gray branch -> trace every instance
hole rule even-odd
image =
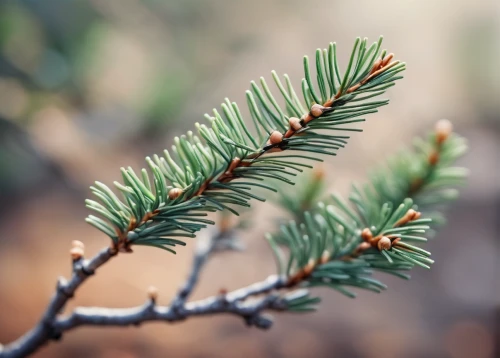
[[[199,236],[196,240],[196,246],[191,271],[185,283],[172,301],[172,307],[176,310],[182,310],[185,303],[194,289],[198,281],[202,269],[215,247],[216,239],[216,235],[212,235],[211,230],[206,230],[210,232]]]
[[[49,304],[41,319],[35,327],[17,340],[6,346],[0,346],[0,358],[7,358],[23,357],[32,353],[51,339],[56,339],[60,338],[61,333],[56,326],[57,315],[63,310],[68,300],[72,297],[79,286],[90,276],[94,274],[95,270],[108,261],[114,254],[109,247],[100,251],[96,256],[89,260],[85,260],[81,259],[73,262],[73,273],[70,281],[60,277],[57,283],[56,291],[51,299]]]
[[[178,310],[171,306],[157,306],[152,300],[141,306],[124,309],[97,308],[87,307],[77,308],[68,316],[57,319],[54,325],[58,331],[63,332],[82,325],[101,326],[116,326],[139,325],[144,322],[153,321],[174,322],[184,320],[192,316],[200,316],[225,313],[243,317],[247,324],[256,326],[265,329],[271,326],[272,321],[261,313],[265,310],[281,311],[287,308],[286,299],[274,292],[261,297],[246,301],[235,300],[223,295],[215,296],[185,304],[182,311]]]
[[[242,250],[241,244],[238,241],[235,230],[232,229],[224,231],[220,231],[217,227],[213,227],[198,236],[196,240],[196,247],[190,273],[186,281],[173,300],[171,305],[174,309],[182,311],[187,300],[198,283],[201,272],[208,259],[212,253],[216,252],[232,250]]]
[[[272,319],[262,312],[266,310],[281,311],[286,309],[288,298],[280,295],[275,291],[285,287],[285,278],[277,276],[271,276],[263,281],[228,293],[210,297],[202,300],[186,303],[187,299],[197,283],[201,270],[209,255],[213,250],[217,250],[215,241],[212,236],[209,241],[199,243],[195,253],[192,270],[186,282],[170,306],[158,306],[154,298],[149,299],[144,305],[132,308],[120,309],[89,307],[76,308],[72,313],[66,316],[59,316],[67,301],[72,297],[79,286],[99,267],[105,263],[114,255],[110,249],[103,249],[93,258],[89,260],[78,260],[73,263],[73,274],[69,282],[60,277],[57,285],[56,292],[52,298],[40,322],[31,330],[17,340],[5,346],[0,345],[0,358],[11,358],[24,357],[32,353],[51,340],[61,338],[64,332],[80,326],[118,326],[139,325],[144,322],[153,321],[172,322],[181,321],[193,316],[200,316],[216,314],[230,314],[244,318],[247,325],[265,329],[271,327]]]

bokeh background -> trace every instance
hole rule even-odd
[[[384,277],[390,289],[381,295],[363,292],[353,301],[334,292],[321,291],[323,302],[319,313],[304,315],[279,314],[271,331],[249,329],[235,317],[196,318],[174,325],[155,323],[136,328],[80,328],[64,336],[63,341],[43,348],[35,357],[378,357],[499,357],[500,324],[499,251],[500,177],[499,165],[500,131],[500,6],[497,0],[342,1],[336,0],[301,1],[89,0],[0,1],[0,343],[13,340],[36,323],[53,291],[57,276],[70,274],[69,246],[72,239],[82,240],[91,254],[108,243],[107,238],[83,222],[87,213],[83,203],[94,180],[110,183],[118,178],[120,166],[144,167],[144,157],[169,146],[173,137],[183,133],[226,96],[242,103],[250,80],[269,75],[272,68],[297,80],[302,76],[301,57],[334,40],[339,44],[340,59],[344,64],[356,36],[375,38],[385,34],[385,47],[409,64],[404,80],[386,94],[392,102],[363,125],[365,133],[357,134],[339,157],[327,160],[328,185],[344,193],[352,181],[364,181],[368,170],[411,141],[413,136],[429,131],[438,118],[452,119],[458,133],[468,138],[471,149],[460,164],[471,169],[469,184],[448,213],[449,223],[428,246],[437,261],[431,271],[416,269],[410,282]],[[143,303],[148,285],[159,287],[161,303],[167,304],[187,274],[193,243],[173,256],[155,249],[138,248],[133,255],[120,255],[81,288],[72,304],[124,307]],[[262,279],[275,269],[262,233],[273,228],[271,217],[280,214],[272,205],[264,204],[252,213],[252,230],[241,233],[247,252],[217,254],[208,264],[194,298],[215,294],[220,288],[233,289]]]

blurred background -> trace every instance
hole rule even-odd
[[[459,164],[471,169],[468,186],[448,213],[449,223],[428,246],[437,262],[430,272],[416,268],[410,283],[384,276],[390,290],[379,295],[362,291],[354,301],[333,292],[322,291],[323,302],[319,312],[305,315],[277,314],[273,328],[266,332],[247,328],[240,319],[229,317],[196,318],[174,325],[155,323],[136,328],[80,328],[65,335],[62,342],[44,347],[35,357],[333,357],[498,357],[500,334],[499,230],[500,198],[499,142],[500,132],[500,3],[494,0],[344,1],[289,1],[49,0],[0,1],[0,342],[12,341],[37,322],[54,289],[57,276],[70,274],[69,251],[71,239],[83,240],[89,254],[108,244],[108,238],[85,223],[85,201],[94,179],[110,184],[119,177],[120,166],[144,167],[144,157],[169,147],[174,136],[184,133],[227,96],[242,104],[250,80],[269,75],[272,69],[289,74],[297,84],[302,76],[302,57],[336,40],[344,66],[356,35],[375,41],[383,33],[387,49],[409,65],[404,79],[386,94],[392,103],[363,124],[364,132],[354,136],[347,149],[327,162],[327,174],[330,187],[345,193],[352,181],[364,181],[368,170],[411,141],[411,137],[431,130],[436,119],[449,118],[455,125],[456,131],[470,141],[470,151]],[[190,243],[175,256],[149,248],[136,248],[134,255],[120,255],[81,288],[71,305],[126,307],[143,303],[148,285],[158,286],[161,304],[167,304],[187,274],[194,244]],[[263,233],[274,228],[269,216],[280,215],[271,204],[256,204],[252,229],[241,233],[247,252],[217,254],[208,264],[194,298],[215,294],[220,288],[233,289],[261,280],[275,270]]]

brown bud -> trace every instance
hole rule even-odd
[[[419,212],[417,211],[413,217],[412,221],[417,220],[421,217],[421,212]]]
[[[278,144],[282,142],[283,136],[279,131],[273,131],[270,135],[269,140],[270,144],[274,145]]]
[[[183,193],[182,189],[178,188],[171,188],[168,194],[169,199],[172,200],[176,199]]]
[[[369,228],[366,228],[362,230],[361,235],[362,239],[366,241],[370,241],[373,237],[373,235]]]
[[[79,247],[83,249],[84,249],[84,245],[81,241],[75,240],[73,240],[72,243],[72,247]]]
[[[150,300],[155,301],[157,300],[158,296],[158,289],[154,286],[149,286],[147,291],[147,295]]]
[[[354,254],[357,255],[358,255],[372,247],[372,245],[368,242],[363,242],[359,244],[355,250]]]
[[[378,241],[377,246],[380,251],[385,250],[389,250],[391,247],[391,241],[388,237],[384,236]]]
[[[131,217],[130,220],[127,230],[128,231],[133,231],[131,230],[135,229],[136,225],[136,221],[135,217]]]
[[[313,104],[310,110],[311,115],[316,118],[322,115],[325,109],[326,108],[319,104]]]
[[[289,121],[290,128],[296,131],[300,130],[302,127],[302,125],[300,123],[300,119],[295,117],[291,117],[290,116]]]
[[[436,137],[436,141],[438,144],[442,144],[448,138],[451,133],[453,129],[452,123],[449,120],[445,119],[441,119],[436,123],[435,127]]]
[[[70,255],[73,261],[80,260],[84,255],[84,248],[75,246],[70,249]]]
[[[439,153],[436,151],[432,151],[428,158],[428,160],[429,164],[433,166],[437,164],[439,160]]]

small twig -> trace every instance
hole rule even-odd
[[[414,178],[410,185],[408,192],[408,196],[414,196],[424,186],[428,179],[432,176],[436,169],[440,159],[441,154],[443,149],[443,145],[452,133],[453,129],[452,123],[445,119],[442,119],[436,123],[435,130],[435,141],[432,149],[428,156],[426,170],[423,176],[421,177]]]
[[[3,347],[0,353],[0,358],[7,358],[24,357],[34,352],[51,339],[59,339],[62,333],[58,328],[56,322],[56,317],[64,308],[68,300],[73,297],[74,293],[78,288],[90,275],[94,274],[95,270],[105,263],[117,253],[110,248],[105,248],[90,260],[78,259],[73,261],[73,273],[71,279],[68,281],[63,278],[59,278],[55,292],[46,310],[37,325],[31,330],[17,340]]]
[[[78,307],[71,314],[62,317],[52,316],[55,304],[51,303],[44,317],[47,317],[31,331],[16,341],[6,346],[0,352],[0,358],[10,358],[23,357],[35,351],[54,337],[55,332],[59,339],[64,332],[80,326],[118,326],[139,325],[144,322],[153,321],[173,322],[180,321],[192,316],[201,316],[226,313],[242,317],[248,325],[252,325],[262,329],[270,328],[272,320],[261,312],[265,310],[282,311],[287,308],[287,300],[276,293],[268,293],[284,287],[284,280],[276,276],[271,276],[264,281],[233,291],[224,296],[220,295],[214,296],[201,300],[183,304],[181,312],[173,306],[157,306],[154,300],[148,300],[144,305],[130,308],[120,309],[93,307]],[[108,249],[102,251],[85,265],[86,268],[94,270],[108,260],[111,256]],[[75,289],[80,285],[70,284],[78,277],[89,277],[87,276],[74,276],[67,284]],[[243,301],[247,298],[268,292],[264,297]],[[64,303],[69,298],[63,293]],[[61,292],[58,288],[56,295],[58,298]]]
[[[171,304],[173,309],[177,309],[180,313],[183,311],[183,307],[197,284],[202,270],[212,253],[220,251],[233,250],[237,250],[241,249],[236,240],[236,236],[235,229],[229,226],[225,227],[223,224],[227,218],[222,218],[220,229],[216,227],[212,227],[203,234],[198,236],[190,273],[186,281],[173,300]]]
[[[214,314],[227,313],[243,317],[248,324],[249,317],[253,317],[250,321],[254,323],[263,321],[254,318],[261,315],[264,310],[282,311],[286,308],[286,300],[277,294],[268,294],[262,298],[256,299],[249,302],[244,302],[236,300],[221,299],[221,296],[215,296],[186,304],[181,315],[173,306],[152,306],[150,302],[140,306],[123,309],[116,309],[93,307],[83,307],[77,308],[68,316],[59,318],[54,322],[54,326],[58,331],[63,332],[81,326],[116,326],[139,325],[144,322],[153,321],[175,322],[183,320],[191,316],[201,316]],[[269,326],[256,325],[260,328],[269,328]]]
[[[198,236],[191,271],[185,283],[172,301],[172,308],[181,311],[186,301],[194,289],[198,281],[202,269],[215,246],[216,238],[211,232],[213,230],[209,230],[203,235]]]

